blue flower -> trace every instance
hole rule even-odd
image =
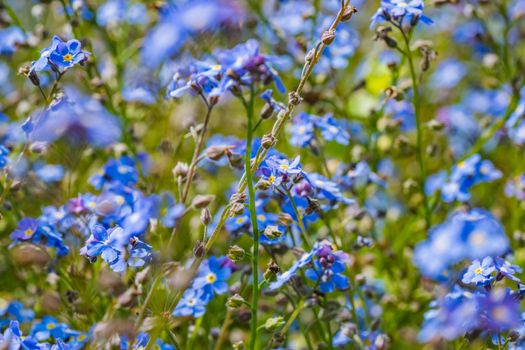
[[[300,163],[300,157],[298,156],[291,161],[285,158],[277,156],[272,156],[264,160],[264,163],[259,167],[258,173],[264,181],[270,184],[270,188],[277,188],[283,184],[287,184],[295,178],[303,173],[301,164]]]
[[[500,257],[496,257],[494,260],[496,269],[498,273],[496,277],[497,281],[502,278],[507,278],[515,282],[521,283],[521,281],[516,275],[517,273],[521,273],[522,271],[521,267],[514,265],[510,264],[509,262],[504,259]]]
[[[59,323],[54,317],[50,316],[44,316],[40,322],[34,324],[31,330],[31,336],[40,341],[49,339],[49,338],[66,340],[69,336],[71,331],[68,325],[64,323]]]
[[[412,25],[418,21],[420,21],[426,24],[430,24],[434,22],[423,14],[424,3],[423,0],[381,0],[381,6],[374,15],[372,19],[371,27],[373,27],[378,23],[382,23],[389,20],[391,18],[399,22],[403,22],[405,19]]]
[[[482,259],[488,256],[498,256],[506,253],[509,248],[509,242],[500,223],[487,211],[475,208],[468,211],[458,211],[450,215],[446,221],[430,230],[429,239],[416,245],[414,252],[414,261],[424,275],[433,278],[439,278],[448,267],[465,259]]]
[[[212,295],[210,293],[206,293],[203,289],[199,289],[189,288],[184,293],[181,299],[173,312],[173,316],[190,316],[196,318],[203,316],[206,311],[206,307],[209,302]]]
[[[46,183],[52,183],[61,181],[64,175],[64,167],[60,165],[56,165],[41,163],[36,163],[34,167],[35,173],[39,179]]]
[[[2,329],[9,325],[10,321],[17,321],[20,323],[24,323],[29,322],[33,320],[35,316],[35,312],[31,309],[27,308],[19,301],[15,301],[9,302],[7,306],[0,310],[0,329]]]
[[[494,279],[493,272],[496,271],[496,267],[494,261],[491,257],[486,257],[481,262],[477,259],[472,262],[463,276],[462,282],[468,284],[475,284],[479,286],[489,285]]]
[[[185,210],[185,206],[180,203],[176,203],[175,199],[171,194],[166,192],[159,196],[159,213],[160,219],[162,223],[165,227],[170,228],[174,227],[176,223],[183,215]]]
[[[457,287],[456,290],[448,294],[443,298],[432,303],[432,309],[425,313],[423,325],[421,330],[418,336],[418,340],[425,342],[437,341],[442,339],[451,340],[461,336],[466,333],[475,329],[480,325],[479,309],[477,299],[473,297],[471,293],[466,293]]]
[[[323,244],[317,253],[317,259],[314,263],[313,267],[305,271],[305,276],[315,282],[321,292],[326,293],[332,292],[336,289],[341,290],[349,289],[349,279],[343,274],[345,270],[345,264],[341,252],[333,252],[330,246]]]
[[[288,270],[283,273],[278,275],[276,281],[269,283],[269,290],[276,290],[280,288],[294,277],[300,269],[304,267],[311,262],[312,259],[317,253],[321,248],[321,247],[317,242],[309,253],[303,253],[301,257],[295,262],[292,265]]]
[[[94,146],[101,147],[106,147],[120,139],[121,135],[121,131],[120,124],[117,118],[106,110],[100,102],[90,96],[83,95],[74,88],[69,87],[65,89],[65,96],[59,100],[54,102],[50,107],[43,111],[39,111],[35,113],[26,121],[25,125],[30,141],[50,143],[64,136],[71,143],[75,145],[81,145],[86,142]]]
[[[140,3],[132,4],[127,0],[108,0],[97,9],[97,14],[96,19],[98,24],[102,26],[108,26],[112,27],[126,21],[129,24],[136,25],[147,24],[148,20],[147,9],[145,5]]]
[[[318,130],[325,141],[335,141],[342,145],[348,145],[349,143],[350,136],[343,123],[334,118],[331,114],[327,114],[323,117],[319,117],[302,112],[294,118],[294,122],[290,129],[291,135],[290,144],[303,148],[310,145],[315,138],[315,131]]]
[[[122,244],[121,235],[123,231],[122,227],[117,227],[107,230],[102,225],[96,225],[92,230],[92,234],[86,242],[86,245],[81,252],[90,258],[95,258],[99,256],[109,264],[116,267],[118,272],[123,271],[123,267],[119,262],[119,258],[122,253]]]
[[[232,272],[231,267],[227,264],[231,263],[228,258],[217,258],[212,256],[202,264],[192,285],[196,289],[201,289],[208,293],[212,294],[215,293],[220,295],[226,293],[228,290],[228,285],[227,281]]]
[[[480,309],[482,313],[483,328],[487,330],[499,333],[517,327],[521,324],[521,313],[519,305],[519,298],[510,291],[510,289],[494,289],[488,294],[484,294],[478,295],[478,301]]]
[[[246,42],[240,44],[229,50],[221,50],[216,53],[221,66],[227,73],[221,78],[219,86],[215,88],[211,91],[210,95],[215,96],[219,96],[233,89],[241,89],[242,86],[251,86],[257,83],[261,83],[265,85],[271,82],[274,82],[278,91],[284,94],[285,88],[275,69],[273,68],[272,63],[279,63],[279,59],[275,57],[262,54],[259,51],[259,44],[255,39],[251,39]]]
[[[25,241],[32,239],[39,227],[39,223],[37,219],[31,218],[24,218],[20,220],[16,229],[16,230],[11,233],[10,238],[16,241],[20,240]]]
[[[89,56],[89,53],[81,49],[81,43],[77,40],[73,39],[65,42],[59,37],[55,35],[52,40],[51,46],[42,50],[40,54],[40,58],[32,63],[31,67],[31,71],[41,71],[49,68],[51,64],[59,70],[62,71],[66,70],[77,64],[81,63],[87,60]]]
[[[97,189],[101,189],[106,182],[116,182],[126,186],[134,186],[137,182],[139,177],[134,159],[127,155],[123,155],[118,159],[110,159],[104,166],[101,172],[97,173],[89,179],[90,184],[94,186]]]
[[[494,167],[493,163],[488,160],[482,160],[479,154],[476,154],[459,163],[454,167],[448,181],[444,183],[441,189],[443,201],[450,202],[457,200],[463,202],[470,200],[470,190],[472,186],[480,183],[493,181],[500,178],[502,174],[499,170]]]
[[[8,328],[6,328],[3,334],[0,334],[0,344],[4,347],[9,350],[16,350],[20,349],[29,350],[40,350],[41,348],[37,342],[31,337],[26,337],[22,336],[22,332],[20,330],[18,321],[11,321]]]
[[[11,26],[4,29],[0,29],[0,55],[10,55],[14,53],[17,49],[17,44],[22,44],[26,42],[26,36],[22,30],[18,27],[14,26]]]
[[[201,33],[214,30],[220,26],[238,22],[242,20],[243,14],[233,2],[228,0],[224,0],[211,2],[206,0],[197,0],[183,3],[178,6],[171,3],[162,9],[161,16],[156,26],[147,33],[144,42],[141,53],[141,60],[144,65],[151,68],[155,68],[179,51],[186,41],[188,37]]]

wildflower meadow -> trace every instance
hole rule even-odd
[[[396,349],[525,349],[525,118],[525,0],[0,0],[0,350],[156,349],[160,350],[233,349],[344,349],[373,350]]]

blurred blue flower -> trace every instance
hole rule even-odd
[[[509,242],[500,223],[488,212],[482,209],[475,208],[468,211],[457,211],[450,215],[445,222],[432,228],[429,234],[429,239],[416,245],[414,252],[414,262],[425,276],[437,279],[443,274],[448,267],[465,259],[482,259],[488,256],[499,256],[505,254],[509,249]]]
[[[9,55],[14,53],[17,49],[17,45],[25,43],[27,39],[24,33],[19,27],[15,26],[11,26],[0,30],[0,55]]]
[[[108,0],[97,9],[96,19],[98,24],[102,26],[108,26],[113,27],[122,23],[123,22],[133,25],[140,25],[147,24],[149,20],[146,6],[141,3],[131,3],[131,1],[125,0]]]
[[[70,143],[78,145],[86,142],[94,146],[101,147],[105,147],[119,140],[121,136],[121,130],[119,121],[103,107],[101,103],[90,96],[83,95],[74,88],[66,88],[64,97],[57,101],[45,110],[34,113],[25,123],[25,127],[28,133],[29,139],[33,142],[45,142],[50,143],[61,137],[68,139]]]
[[[188,288],[184,293],[181,299],[173,312],[173,316],[190,316],[196,318],[203,316],[206,311],[206,305],[210,302],[211,294],[207,293],[202,289]]]
[[[155,68],[172,56],[179,52],[188,37],[201,33],[215,30],[220,26],[235,23],[242,20],[243,16],[243,12],[233,1],[227,0],[212,1],[202,0],[184,1],[179,2],[178,6],[172,3],[168,4],[161,12],[159,22],[146,35],[141,53],[141,60],[144,65],[151,68]]]
[[[426,24],[430,24],[434,22],[423,14],[424,3],[423,0],[381,0],[381,6],[374,15],[372,19],[371,27],[373,27],[378,23],[383,23],[391,18],[399,22],[403,22],[405,20],[412,25],[420,21]]]

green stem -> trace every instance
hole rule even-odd
[[[410,48],[410,39],[401,27],[398,27],[402,34],[406,48],[406,55],[410,72],[412,83],[413,97],[413,101],[416,123],[417,142],[416,146],[417,150],[417,160],[420,172],[419,185],[421,193],[423,197],[423,203],[424,207],[426,228],[431,227],[431,215],[428,197],[425,191],[426,171],[424,160],[424,155],[423,132],[419,89],[419,85],[414,65],[414,62],[412,52]]]
[[[310,249],[311,251],[311,245],[308,239],[306,228],[305,228],[302,216],[301,216],[291,193],[289,189],[284,186],[282,186],[286,194],[289,199],[297,219],[297,222],[299,226],[301,234],[301,236],[309,251]]]
[[[253,280],[252,284],[251,321],[251,329],[250,348],[251,350],[255,349],[257,340],[258,308],[259,287],[258,283],[259,257],[259,233],[255,205],[255,192],[253,184],[253,175],[251,165],[251,152],[253,136],[254,95],[254,92],[252,87],[249,100],[247,103],[243,100],[246,110],[248,122],[247,129],[245,165],[246,178],[249,196],[249,201],[248,205],[252,224],[253,238],[252,267]]]

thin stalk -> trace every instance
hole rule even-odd
[[[226,318],[225,319],[221,327],[219,335],[216,343],[214,347],[214,350],[218,350],[222,349],[222,344],[225,340],[227,331],[232,321],[231,316],[231,312],[229,308],[227,308]]]
[[[299,226],[301,234],[301,236],[309,251],[310,249],[311,251],[311,245],[308,239],[306,228],[305,228],[303,219],[297,207],[293,197],[289,189],[284,186],[283,187],[286,194],[289,199],[297,219],[297,222]]]
[[[231,204],[228,204],[223,211],[219,222],[205,245],[205,251],[202,257],[195,259],[190,267],[189,279],[184,284],[175,298],[175,305],[179,302],[184,291],[188,288],[200,265],[213,245],[222,229],[223,226],[231,213]],[[315,66],[321,57],[327,45],[323,43],[319,42],[314,53],[313,58],[305,63],[303,70],[298,86],[292,94],[300,96],[305,85]],[[286,123],[291,117],[294,111],[296,104],[289,101],[287,108],[280,112],[270,134],[276,141],[283,129]],[[346,0],[329,28],[329,30],[335,30],[340,23],[344,13],[351,1]],[[267,154],[269,149],[261,146],[258,151],[252,166],[253,172],[258,167]],[[243,193],[247,186],[246,179],[246,174],[244,174],[239,182],[237,189],[237,194]]]
[[[422,124],[421,110],[419,89],[419,85],[414,65],[413,56],[410,47],[410,39],[401,27],[398,27],[402,34],[405,44],[405,52],[407,59],[411,77],[412,83],[413,96],[412,100],[414,108],[416,123],[417,145],[416,143],[417,153],[417,161],[419,166],[420,174],[419,180],[420,190],[423,197],[423,203],[424,207],[426,228],[431,227],[431,215],[428,197],[425,191],[426,171],[424,160],[423,129]]]
[[[253,87],[250,93],[250,98],[247,103],[243,100],[246,109],[247,119],[248,119],[246,145],[245,168],[248,189],[249,199],[249,203],[248,204],[252,226],[253,238],[252,263],[252,272],[253,276],[252,287],[251,318],[251,327],[250,348],[251,350],[255,349],[257,341],[258,309],[259,285],[258,286],[259,257],[259,232],[257,220],[257,216],[255,206],[255,192],[253,184],[253,176],[251,164],[251,156],[253,136],[254,95]]]
[[[181,192],[180,187],[180,181],[178,186],[179,190],[179,199],[182,204],[186,204],[187,196],[188,196],[193,179],[199,159],[199,156],[202,150],[211,115],[213,109],[213,105],[208,102],[205,96],[201,94],[201,96],[207,108],[206,116],[205,117],[203,127],[198,137],[190,165],[188,171],[186,178],[186,184]],[[170,251],[180,224],[176,224],[173,229],[170,236],[167,247],[168,252]],[[182,218],[180,218],[178,222],[180,223]]]

